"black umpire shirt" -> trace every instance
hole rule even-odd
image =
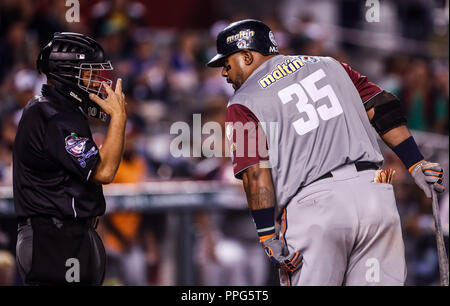
[[[17,217],[28,217],[38,215],[46,215],[63,219],[91,217],[103,215],[105,211],[105,201],[101,184],[94,183],[90,180],[100,159],[99,151],[93,140],[87,119],[74,102],[69,100],[49,85],[42,85],[42,96],[38,96],[31,100],[24,109],[18,128],[13,149],[13,187],[15,210]]]

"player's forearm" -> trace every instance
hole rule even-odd
[[[411,170],[415,165],[424,160],[424,158],[419,149],[415,141],[406,125],[402,125],[393,129],[389,131],[385,134],[381,136],[383,140],[393,151],[400,159],[408,170],[411,172]]]
[[[93,181],[101,184],[108,184],[113,180],[119,166],[122,156],[124,148],[124,137],[125,133],[126,117],[118,116],[112,116],[106,138],[102,146],[99,150],[100,156],[100,160],[93,178]]]
[[[396,121],[382,120],[382,124],[377,125],[383,127],[382,133],[379,128],[377,131],[384,142],[390,147],[403,163],[409,171],[412,167],[424,159],[415,141],[406,125],[406,118],[404,121],[405,123],[398,125],[398,117],[403,116],[398,109],[397,112],[399,113],[391,115]],[[367,111],[368,117],[372,124],[376,125],[374,122],[375,110],[372,108]],[[393,123],[393,128],[388,126]]]
[[[395,147],[400,144],[411,136],[411,134],[409,130],[406,125],[402,125],[391,130],[381,136],[382,139],[391,149]]]
[[[260,164],[247,168],[243,174],[243,181],[244,187],[247,197],[248,205],[255,224],[258,236],[261,243],[275,236],[275,203],[276,203],[274,190],[270,170],[267,168],[260,168]]]
[[[275,197],[271,175],[269,168],[261,168],[258,164],[245,170],[243,174],[243,182],[249,208],[252,210],[262,209],[272,207],[275,205]]]

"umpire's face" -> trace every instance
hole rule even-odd
[[[108,96],[105,88],[103,85],[104,80],[105,82],[105,77],[103,76],[101,71],[93,71],[90,69],[83,69],[81,74],[82,76],[81,80],[82,80],[83,85],[87,88],[88,91],[104,97]]]
[[[91,89],[97,89],[100,87],[101,83],[99,80],[98,76],[90,70],[89,69],[85,69],[83,70],[82,71],[82,76],[83,84],[87,87]]]
[[[233,88],[237,91],[245,81],[245,73],[246,68],[245,55],[245,51],[241,51],[233,54],[227,57],[224,62],[222,70],[222,76],[226,78],[227,82],[232,84]]]

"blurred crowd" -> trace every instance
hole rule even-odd
[[[447,147],[439,155],[448,173],[448,118],[449,96],[448,29],[448,1],[436,1],[430,6],[427,1],[393,1],[389,5],[392,20],[390,30],[401,38],[420,43],[423,47],[417,52],[397,47],[387,51],[367,48],[362,41],[349,39],[342,30],[340,41],[335,34],[340,29],[365,30],[359,36],[370,36],[364,18],[364,1],[315,1],[310,10],[303,10],[308,1],[282,1],[278,4],[262,1],[259,10],[253,10],[259,2],[249,1],[246,5],[233,1],[217,1],[223,12],[205,12],[205,19],[215,18],[212,22],[191,28],[184,25],[159,26],[149,22],[149,16],[155,15],[153,1],[104,0],[98,1],[81,1],[81,22],[67,23],[65,0],[1,0],[0,8],[0,185],[12,185],[12,147],[22,109],[47,80],[35,70],[35,61],[40,48],[58,31],[80,32],[96,39],[101,43],[113,65],[115,77],[123,78],[128,117],[125,154],[114,183],[132,183],[153,180],[187,179],[192,180],[217,180],[227,184],[240,184],[233,177],[230,161],[225,158],[174,158],[168,150],[173,136],[169,132],[171,124],[177,121],[192,122],[192,114],[202,114],[202,123],[214,121],[224,125],[227,101],[234,91],[220,75],[220,69],[207,69],[205,64],[215,53],[215,36],[231,21],[251,17],[263,20],[272,28],[281,53],[330,56],[349,64],[376,83],[399,97],[407,114],[409,127],[414,130],[441,135],[447,142]],[[198,211],[192,220],[195,230],[195,285],[278,285],[276,275],[257,242],[255,231],[247,211],[242,210]],[[171,250],[167,243],[174,220],[169,212],[145,213],[134,211],[120,211],[103,216],[99,229],[108,253],[108,268],[105,284],[130,285],[174,285],[177,281],[170,274],[170,264],[165,260]],[[435,285],[439,279],[431,216],[431,202],[420,193],[397,158],[384,148],[386,156],[385,166],[396,169],[395,189],[399,208],[403,220],[409,272],[408,285]],[[18,283],[17,276],[6,268],[14,266],[15,224],[11,216],[0,216],[0,283]],[[104,125],[92,121],[94,140],[100,145],[106,130]],[[327,11],[322,8],[333,9],[336,16],[332,32],[323,22]],[[441,199],[441,206],[446,212],[446,235],[448,239],[448,191]],[[434,17],[437,9],[447,5],[446,24]],[[295,15],[285,19],[279,15],[287,11]],[[240,9],[236,15],[230,8],[233,4]],[[193,1],[201,10],[204,3]],[[204,1],[214,7],[216,1]]]

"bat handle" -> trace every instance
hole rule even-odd
[[[439,206],[437,196],[435,191],[431,186],[432,198],[432,206],[433,214],[435,225],[435,231],[437,246],[439,264],[440,278],[441,286],[449,286],[449,266],[447,254],[441,226]]]

